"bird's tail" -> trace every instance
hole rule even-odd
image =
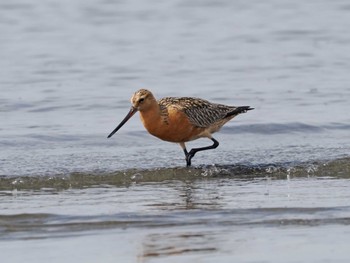
[[[241,106],[237,107],[232,111],[228,113],[227,113],[226,117],[232,116],[233,115],[237,115],[243,113],[245,113],[250,110],[251,110],[255,109],[250,107],[250,106]]]

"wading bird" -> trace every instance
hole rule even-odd
[[[212,133],[216,132],[227,122],[239,114],[254,109],[249,106],[242,106],[236,107],[213,103],[203,99],[188,97],[169,97],[163,98],[157,101],[151,92],[145,89],[141,89],[134,93],[131,99],[131,108],[129,112],[121,122],[108,136],[109,139],[112,136],[139,110],[141,121],[148,132],[156,137],[169,142],[179,143],[185,154],[187,166],[191,166],[191,160],[197,152],[217,148],[220,143],[212,137]],[[203,137],[210,138],[214,143],[209,146],[198,148],[193,148],[188,152],[184,143]]]

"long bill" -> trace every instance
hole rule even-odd
[[[129,119],[137,112],[137,108],[133,107],[131,107],[130,111],[128,113],[118,126],[109,134],[107,138],[109,138],[113,136]]]

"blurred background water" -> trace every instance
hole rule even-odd
[[[22,254],[17,253],[19,247],[25,249],[28,261],[61,260],[63,251],[65,261],[92,262],[136,262],[173,262],[195,260],[199,262],[211,262],[213,258],[222,262],[265,260],[269,262],[308,262],[312,261],[347,262],[348,249],[343,245],[348,241],[350,207],[348,201],[350,132],[350,44],[349,24],[350,4],[346,1],[282,1],[174,0],[170,1],[52,0],[41,2],[30,0],[0,1],[0,186],[1,204],[0,227],[0,258],[23,262]],[[224,104],[253,106],[255,110],[239,116],[225,126],[215,137],[221,144],[217,150],[202,152],[193,159],[194,168],[186,170],[183,153],[177,145],[161,141],[147,134],[136,115],[111,139],[105,139],[129,110],[131,93],[141,88],[150,89],[157,98],[168,96],[193,96]],[[199,140],[188,145],[193,147],[206,145],[209,141]],[[285,259],[290,250],[301,252]],[[273,248],[277,253],[265,252]]]

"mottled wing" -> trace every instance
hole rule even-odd
[[[202,100],[198,100],[194,105],[185,109],[185,112],[188,116],[191,122],[195,125],[199,127],[203,127],[205,128],[210,126],[216,122],[220,121],[226,117],[227,117],[228,113],[234,111],[236,107],[231,107],[219,104],[214,104],[207,102],[209,101]]]
[[[162,108],[173,107],[177,108],[179,111],[183,111],[188,117],[191,123],[196,126],[205,128],[210,126],[215,123],[227,117],[230,113],[235,111],[236,107],[227,106],[219,104],[210,103],[210,102],[202,99],[187,97],[176,98],[174,97],[164,98],[158,101]]]

